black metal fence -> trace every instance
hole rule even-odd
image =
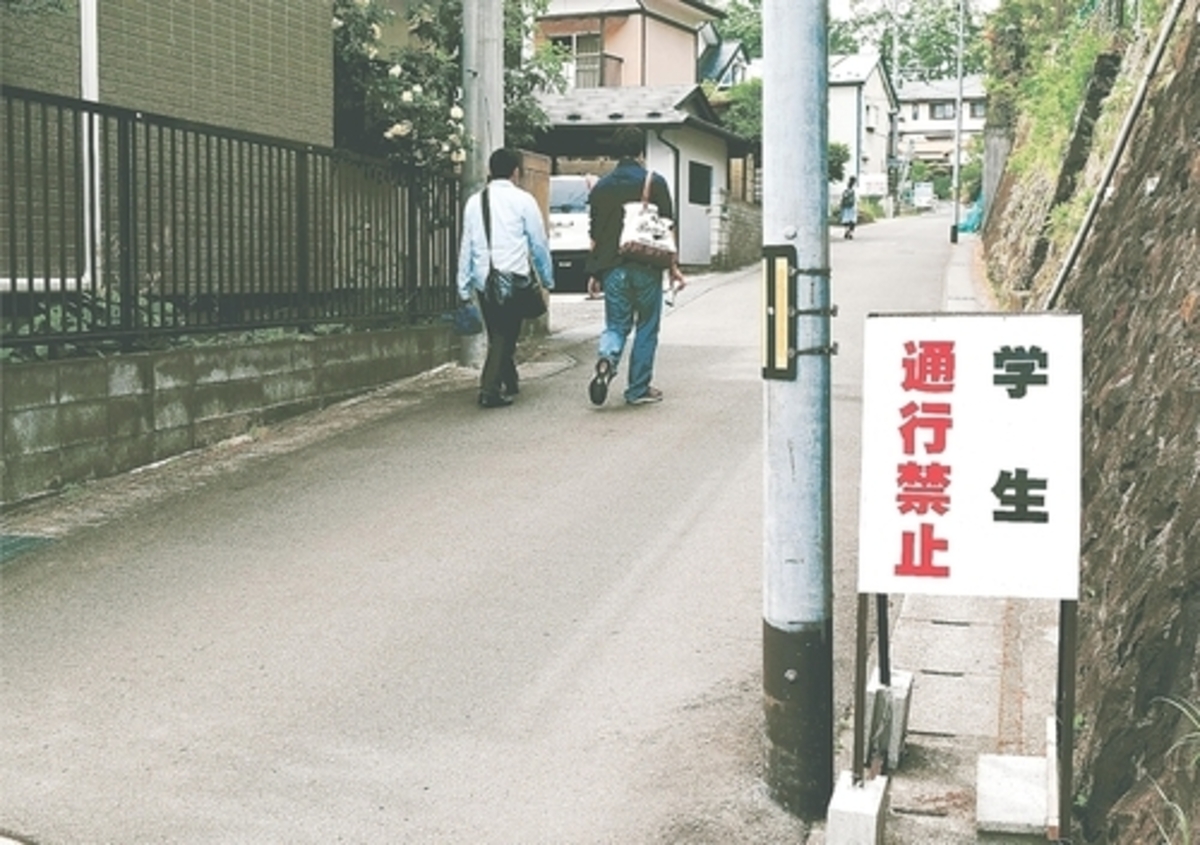
[[[115,343],[127,347],[166,336],[325,324],[411,323],[433,318],[453,307],[460,215],[458,183],[452,178],[397,172],[390,164],[334,150],[6,86],[2,90],[3,123],[0,174],[0,347],[44,346],[60,351]]]

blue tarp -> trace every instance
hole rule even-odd
[[[977,232],[980,228],[982,224],[983,214],[983,199],[981,196],[969,209],[964,220],[960,224],[958,228],[960,232]]]

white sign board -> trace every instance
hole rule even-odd
[[[1081,375],[1082,324],[1079,315],[1051,314],[871,315],[866,320],[865,341],[858,592],[863,593],[911,593],[966,596],[1078,599],[1079,576]]]

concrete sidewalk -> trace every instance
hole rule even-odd
[[[1046,832],[1037,825],[1037,805],[1046,801],[1045,766],[1038,775],[1036,758],[1045,759],[1047,719],[1055,713],[1058,607],[1054,601],[911,596],[894,596],[890,659],[893,672],[910,672],[913,680],[905,749],[897,769],[890,773],[890,804],[883,821],[883,841],[892,845],[936,845],[940,843],[1045,843]],[[971,234],[954,246],[946,269],[943,311],[958,313],[995,310],[980,270],[978,239]],[[839,765],[849,771],[853,739],[853,725],[846,725],[841,737]],[[985,758],[981,783],[980,755],[1015,755],[1018,760]],[[825,842],[824,831],[818,831],[810,842]],[[1023,832],[1021,817],[1029,817],[1031,827]],[[873,650],[870,666],[874,673],[878,654]],[[994,817],[991,824],[979,815]]]

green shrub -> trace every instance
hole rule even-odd
[[[1033,169],[1056,171],[1061,161],[1072,130],[1075,118],[1082,103],[1096,58],[1109,44],[1109,38],[1091,23],[1076,21],[1070,25],[1063,38],[1030,76],[1021,84],[1017,100],[1017,108],[1027,123],[1029,135],[1013,155],[1009,165],[1016,174],[1026,173]]]

